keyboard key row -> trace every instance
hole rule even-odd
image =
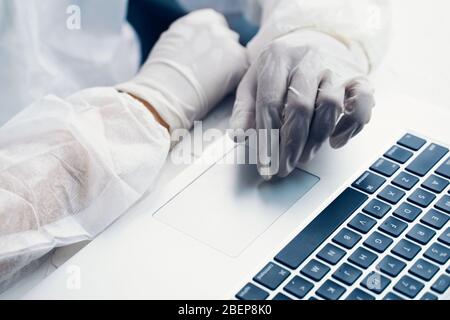
[[[275,257],[276,261],[292,269],[296,269],[337,229],[346,220],[367,200],[367,196],[356,190],[348,188],[341,194],[326,208],[307,226]]]

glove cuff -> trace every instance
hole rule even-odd
[[[129,93],[149,103],[156,111],[159,115],[169,126],[170,133],[177,129],[190,129],[192,126],[195,119],[193,119],[193,112],[190,114],[185,114],[180,110],[190,110],[194,111],[194,108],[187,106],[180,107],[183,103],[167,92],[156,85],[150,87],[148,82],[145,86],[140,84],[132,82],[127,82],[115,86],[115,89],[124,92]]]

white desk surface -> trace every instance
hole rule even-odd
[[[393,8],[393,26],[391,36],[391,45],[381,66],[374,75],[373,80],[377,92],[398,92],[439,105],[450,107],[450,20],[447,15],[450,10],[450,2],[446,0],[435,0],[431,1],[417,0],[392,0]],[[10,299],[19,298],[84,246],[82,244],[56,250],[47,261],[37,270],[23,279],[12,288],[0,295],[1,299]],[[230,108],[219,107],[208,118],[205,122],[204,127],[226,128],[231,111]],[[175,166],[168,161],[161,174],[159,184],[165,184],[184,170],[187,166]]]

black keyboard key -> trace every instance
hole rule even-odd
[[[366,269],[373,264],[373,263],[378,257],[377,255],[366,249],[365,248],[359,247],[353,253],[349,258],[349,261],[362,268]]]
[[[421,300],[426,300],[431,301],[438,300],[438,297],[435,295],[431,293],[428,292],[426,293],[422,296]]]
[[[405,295],[406,296],[410,298],[415,298],[419,292],[423,289],[424,285],[420,282],[408,276],[403,276],[399,282],[394,286],[394,290]]]
[[[450,196],[445,195],[437,202],[435,207],[438,209],[443,211],[449,214],[450,214]]]
[[[421,207],[425,208],[428,206],[435,200],[436,196],[432,193],[420,188],[417,188],[408,198],[408,200],[414,204],[415,204]]]
[[[448,149],[441,146],[435,144],[431,144],[415,159],[410,163],[406,170],[422,177],[426,175],[448,152]]]
[[[419,243],[423,245],[427,244],[434,236],[436,232],[420,224],[417,224],[407,233],[406,237]]]
[[[304,298],[313,287],[313,284],[302,277],[296,276],[285,286],[284,290],[289,293],[300,299]]]
[[[393,217],[388,217],[381,225],[379,228],[382,231],[394,237],[398,237],[407,227],[407,223]]]
[[[362,286],[375,293],[378,294],[382,293],[390,283],[391,281],[386,277],[376,272],[371,272],[371,273],[367,275],[361,283]]]
[[[376,162],[372,165],[370,169],[375,172],[385,176],[390,177],[395,174],[394,173],[398,171],[400,167],[399,165],[388,160],[381,158]]]
[[[236,296],[237,299],[244,300],[265,300],[269,295],[269,293],[250,283],[243,287]]]
[[[288,301],[292,300],[292,299],[281,293],[277,293],[274,297],[273,300],[276,301]]]
[[[307,264],[301,271],[302,274],[315,281],[320,281],[330,270],[330,268],[324,264],[314,259],[310,261]]]
[[[391,238],[384,235],[376,231],[370,235],[366,240],[364,243],[364,245],[380,253],[384,252],[392,243],[393,241]]]
[[[412,274],[426,281],[428,281],[439,271],[439,267],[438,267],[431,263],[423,259],[419,259],[413,266],[409,271]]]
[[[438,263],[442,265],[446,264],[449,259],[450,253],[450,249],[437,243],[435,243],[430,246],[430,248],[425,252],[424,256],[433,261]]]
[[[344,256],[346,253],[345,251],[331,244],[327,244],[318,254],[317,257],[326,262],[327,262],[332,265],[336,265]]]
[[[391,206],[379,200],[375,199],[372,199],[366,206],[362,211],[374,217],[379,219],[383,217],[391,210]]]
[[[438,240],[443,243],[449,246],[450,246],[450,227],[446,229],[439,238]]]
[[[352,184],[353,187],[365,192],[372,194],[376,192],[385,182],[386,180],[380,176],[377,175],[370,172],[365,172],[363,175]]]
[[[436,173],[437,173],[442,176],[447,177],[445,178],[450,179],[450,158],[449,158],[437,169]]]
[[[421,219],[421,222],[427,225],[437,229],[441,229],[447,222],[450,218],[448,216],[436,210],[432,209],[431,210],[427,212],[425,216]]]
[[[274,258],[279,262],[295,270],[303,262],[350,216],[367,200],[367,196],[353,189],[348,188],[340,195],[325,209],[307,226]]]
[[[433,285],[432,288],[432,290],[441,294],[445,293],[445,292],[448,288],[450,284],[450,277],[447,275],[441,275]]]
[[[404,202],[394,211],[394,215],[408,222],[412,222],[422,213],[422,209],[420,209],[406,202]]]
[[[413,155],[414,154],[410,151],[405,149],[398,146],[393,146],[389,151],[384,154],[384,156],[390,159],[400,163],[403,164],[407,162]]]
[[[271,262],[265,266],[253,279],[256,282],[268,288],[268,289],[275,290],[290,274],[290,272],[274,263]]]
[[[401,190],[390,185],[387,185],[378,195],[379,198],[392,204],[396,204],[405,196],[405,192]]]
[[[401,138],[397,143],[400,145],[410,149],[414,151],[418,151],[420,149],[425,145],[426,141],[426,140],[423,139],[418,137],[411,134],[407,134]]]
[[[347,285],[351,285],[361,276],[362,272],[358,269],[346,263],[343,263],[335,272],[332,277],[342,282]]]
[[[327,280],[318,290],[316,294],[325,299],[330,300],[336,300],[340,298],[344,293],[345,292],[345,288],[331,280]]]
[[[332,241],[344,247],[345,248],[350,249],[354,247],[360,240],[362,237],[358,234],[346,228],[344,228],[334,237]]]
[[[411,190],[419,181],[419,178],[416,177],[410,174],[405,172],[402,172],[394,178],[392,182],[394,185],[402,188],[407,190]]]
[[[349,226],[353,229],[362,233],[365,234],[371,230],[375,225],[377,221],[363,214],[359,213],[350,221]]]
[[[399,301],[404,299],[399,296],[391,292],[389,293],[382,299],[384,300]]]
[[[436,193],[441,193],[449,184],[449,182],[445,179],[439,177],[435,175],[430,175],[422,185],[425,189],[427,189]]]
[[[405,268],[406,264],[403,262],[389,255],[385,257],[384,257],[382,261],[378,264],[379,269],[384,273],[390,276],[394,277],[400,274],[401,271]]]
[[[371,295],[358,288],[356,289],[354,289],[346,299],[346,300],[357,301],[366,301],[375,300],[375,298]]]
[[[420,246],[417,245],[407,240],[400,240],[398,244],[393,248],[392,253],[396,254],[398,256],[410,261],[418,254],[421,249]]]

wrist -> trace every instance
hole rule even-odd
[[[142,103],[150,113],[154,116],[155,120],[169,131],[170,131],[170,127],[169,126],[157,111],[149,102],[134,95],[130,93],[126,92],[124,92],[136,100]]]

